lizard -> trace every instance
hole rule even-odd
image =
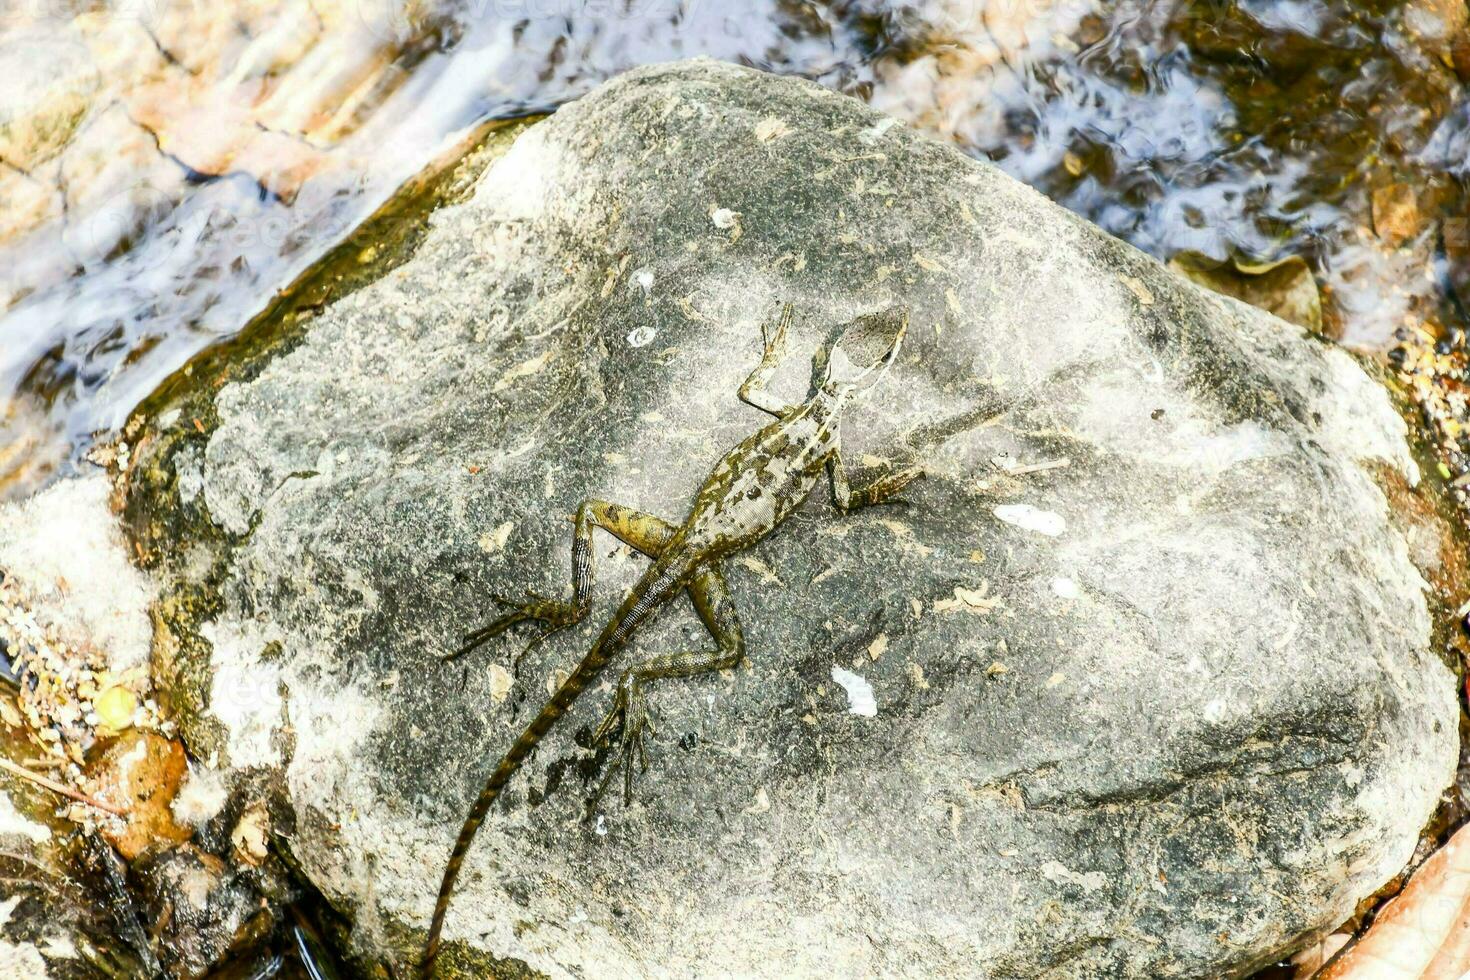
[[[924,471],[917,466],[891,470],[860,489],[852,487],[840,452],[839,420],[844,407],[878,380],[896,360],[908,323],[908,312],[899,306],[850,321],[832,344],[820,347],[814,356],[808,398],[790,406],[767,389],[782,360],[795,309],[786,303],[773,329],[762,323],[763,357],[738,390],[741,401],[776,418],[727,453],[707,475],[682,525],[596,498],[583,501],[576,512],[572,543],[572,601],[554,600],[528,592],[523,603],[495,597],[509,611],[469,636],[452,657],[464,654],[523,621],[546,624],[535,642],[581,621],[589,613],[594,575],[591,534],[597,526],[653,560],[586,654],[498,762],[465,819],[445,868],[420,962],[420,977],[431,978],[450,901],[463,862],[486,814],[533,750],[635,632],[678,593],[688,591],[697,613],[716,643],[715,649],[656,655],[622,671],[612,705],[593,737],[594,747],[609,748],[615,733],[622,738],[606,777],[622,768],[625,806],[631,796],[635,758],[646,771],[645,734],[652,731],[643,691],[650,681],[734,667],[744,658],[746,642],[720,566],[724,559],[761,541],[811,495],[825,471],[839,512],[888,501]]]

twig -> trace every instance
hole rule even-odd
[[[1007,471],[1012,475],[1022,475],[1066,467],[1070,465],[1070,460],[1065,458],[1015,466]]]
[[[121,817],[128,815],[126,810],[90,797],[0,756],[0,769],[44,787],[73,800]]]
[[[1029,464],[1009,464],[1003,461],[1001,457],[992,458],[992,464],[1006,474],[1012,476],[1023,475],[1067,467],[1071,464],[1068,457]]]

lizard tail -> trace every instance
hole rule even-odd
[[[494,803],[526,759],[633,631],[684,585],[693,566],[688,562],[665,558],[655,562],[624,602],[585,658],[562,684],[499,762],[466,817],[452,851],[442,879],[418,973],[422,980],[431,978],[440,949],[444,922],[459,873],[480,826]]]
[[[500,761],[468,813],[454,845],[442,879],[419,969],[419,976],[425,980],[432,977],[442,938],[441,934],[453,891],[462,866],[479,828],[491,808],[522,763],[580,692],[585,680],[574,675],[566,681]]]

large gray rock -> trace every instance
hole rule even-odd
[[[412,261],[334,306],[251,380],[219,389],[208,412],[166,416],[134,476],[132,509],[177,507],[159,620],[195,750],[223,766],[278,768],[297,821],[290,845],[303,870],[352,921],[357,956],[403,963],[421,938],[447,849],[482,778],[646,563],[602,537],[595,613],[509,669],[524,640],[512,637],[449,666],[438,659],[495,610],[490,594],[567,589],[571,511],[592,495],[676,519],[719,454],[764,422],[735,392],[760,355],[760,326],[788,299],[803,313],[776,391],[801,398],[809,353],[842,321],[899,300],[914,311],[902,361],[845,424],[846,455],[856,464],[923,462],[932,475],[898,505],[842,517],[818,498],[728,570],[749,643],[748,666],[654,688],[661,730],[635,806],[580,820],[599,769],[586,736],[608,704],[608,689],[590,692],[542,748],[480,836],[448,924],[450,970],[513,960],[552,976],[1241,975],[1340,920],[1406,861],[1456,762],[1453,677],[1432,652],[1424,588],[1377,481],[1414,482],[1402,422],[1351,357],[1280,321],[1187,283],[1008,178],[823,88],[697,62],[632,72],[530,130],[486,173],[470,201],[441,211]],[[683,601],[643,634],[626,659],[707,642]],[[877,714],[855,713],[834,667],[871,684]]]

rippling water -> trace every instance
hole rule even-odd
[[[234,334],[413,175],[454,149],[482,120],[550,109],[620,71],[643,63],[705,55],[813,78],[956,142],[1153,254],[1260,261],[1298,253],[1308,259],[1324,292],[1329,328],[1352,345],[1381,346],[1404,324],[1453,322],[1459,221],[1470,134],[1455,67],[1465,8],[1457,3],[1185,2],[1154,3],[1045,0],[805,3],[792,0],[479,0],[439,5],[391,0],[201,6],[170,0],[71,6],[62,0],[0,0],[0,218],[0,495],[22,495],[45,481],[201,349]]]

